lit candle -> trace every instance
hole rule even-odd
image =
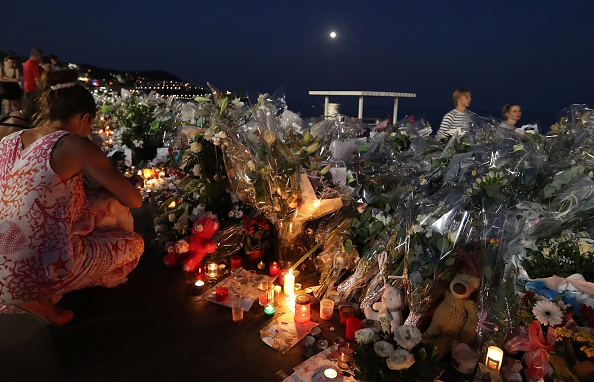
[[[286,295],[293,295],[294,293],[295,276],[292,272],[292,269],[289,269],[289,271],[284,277],[283,283],[284,288],[283,290]]]
[[[152,178],[153,172],[151,168],[144,168],[143,171],[143,175],[145,179],[148,179]]]
[[[237,255],[232,255],[230,258],[230,266],[232,270],[240,268],[241,266],[242,261],[241,256]]]
[[[217,278],[218,274],[218,264],[214,262],[207,264],[207,277],[212,278]]]
[[[265,263],[262,261],[260,261],[257,266],[258,269],[261,270],[265,268]]]
[[[298,323],[304,323],[310,321],[310,309],[311,299],[308,295],[302,294],[295,298],[295,308],[294,321]]]
[[[273,277],[279,275],[280,271],[280,266],[278,262],[277,261],[273,261],[269,263],[269,275]]]
[[[275,305],[271,303],[264,305],[264,313],[267,315],[272,315],[275,313],[276,309],[275,310]]]
[[[485,363],[488,368],[496,372],[500,370],[502,362],[503,356],[503,350],[495,346],[490,346],[488,349],[486,361]]]
[[[176,203],[177,202],[173,201],[169,204],[168,208],[173,209],[171,208],[175,208],[176,204]]]
[[[201,280],[197,280],[195,283],[196,286],[200,287],[204,286],[205,282],[204,281],[200,279]]]
[[[330,379],[333,379],[337,377],[338,376],[338,372],[334,369],[333,368],[329,368],[324,371],[324,376]]]

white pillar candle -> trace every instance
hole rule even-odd
[[[284,276],[284,293],[287,295],[293,295],[294,293],[295,276],[292,272],[292,268],[290,268],[288,273]]]

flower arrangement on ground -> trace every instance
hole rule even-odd
[[[248,255],[250,262],[255,263],[262,259],[264,252],[264,250],[270,246],[269,240],[271,228],[269,223],[265,217],[259,213],[254,214],[256,215],[243,216],[243,229],[245,234],[244,245],[244,252]]]
[[[421,343],[421,333],[416,327],[409,325],[404,325],[397,328],[393,333],[381,331],[377,332],[370,328],[359,329],[355,334],[357,344],[353,357],[355,363],[354,374],[357,379],[371,382],[382,381],[432,381],[442,372],[444,365],[437,360],[434,345]]]

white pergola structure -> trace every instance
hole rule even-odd
[[[393,121],[397,121],[398,102],[399,98],[416,98],[416,93],[387,92],[372,91],[309,91],[309,95],[316,95],[325,96],[324,116],[328,116],[329,98],[331,96],[358,96],[359,98],[358,118],[363,119],[363,100],[365,96],[388,97],[394,97],[394,102]]]

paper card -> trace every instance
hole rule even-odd
[[[353,377],[347,376],[343,376],[336,362],[338,358],[338,355],[332,346],[313,356],[294,368],[295,372],[282,382],[333,382],[337,381],[346,382],[353,382],[357,381]],[[338,376],[334,378],[327,377],[324,373],[330,367],[338,372]]]
[[[274,349],[279,351],[284,354],[308,334],[314,326],[319,326],[316,322],[309,321],[305,323],[296,323],[294,320],[294,312],[289,312],[277,318],[260,331],[261,340]]]
[[[216,289],[220,287],[228,287],[230,298],[232,293],[239,294],[242,298],[243,306],[245,311],[249,310],[252,307],[254,300],[258,298],[258,283],[263,282],[272,282],[277,278],[259,274],[251,275],[244,268],[240,268],[234,281],[232,276],[226,278],[222,280],[213,287],[202,294],[202,297],[212,302],[229,307],[231,307],[231,298],[226,299],[228,300],[222,302],[216,301]]]

